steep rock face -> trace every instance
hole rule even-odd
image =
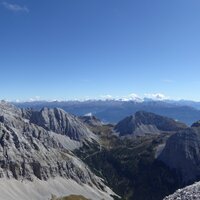
[[[139,135],[139,136],[147,134],[158,134],[163,131],[167,131],[167,132],[171,131],[175,131],[186,128],[187,127],[185,124],[181,123],[169,118],[161,116],[155,114],[142,111],[138,111],[140,112],[136,112],[136,114],[128,117],[119,122],[114,128],[116,132],[119,132],[120,136],[128,135],[131,134],[136,136]]]
[[[171,168],[176,170],[177,172],[181,173],[182,177],[185,182],[191,181],[200,176],[200,128],[190,128],[180,131],[173,135],[169,138],[164,149],[158,158],[166,164]]]
[[[75,180],[77,183],[90,185],[102,190],[105,186],[101,179],[94,175],[86,165],[70,151],[70,148],[66,145],[77,141],[72,140],[66,135],[61,135],[55,132],[46,130],[42,127],[30,122],[28,119],[22,118],[23,114],[20,109],[18,109],[4,102],[0,104],[0,178],[6,178],[20,180],[33,180],[37,178],[41,180],[49,180],[50,178],[59,177]],[[57,127],[55,123],[55,130],[61,131],[64,129]],[[45,117],[45,123],[49,119]],[[72,120],[77,121],[73,117]],[[69,130],[77,130],[72,128]],[[87,133],[83,132],[82,135]],[[62,116],[66,118],[66,115]],[[50,125],[51,128],[54,125]]]
[[[15,128],[20,128],[21,124],[21,122],[25,119],[22,119],[22,114],[21,110],[12,105],[7,103],[8,102],[2,101],[0,103],[0,122],[1,122],[9,126],[11,126]]]
[[[177,190],[175,193],[164,198],[163,200],[196,200],[200,199],[200,182],[198,182],[194,184],[186,187],[182,189]]]
[[[30,116],[30,122],[38,125],[49,131],[51,130],[52,131],[69,137],[74,140],[80,141],[85,138],[90,138],[95,135],[75,116],[69,114],[64,111],[64,110],[56,108],[52,109],[47,108],[43,108],[41,111],[37,112],[38,111],[33,112]]]

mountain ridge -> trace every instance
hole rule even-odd
[[[82,116],[88,113],[92,113],[94,115],[102,121],[106,123],[117,123],[122,119],[140,110],[143,110],[148,112],[152,112],[156,114],[161,115],[181,121],[189,125],[196,121],[200,119],[200,111],[195,106],[193,107],[188,105],[175,103],[172,101],[146,101],[142,102],[128,101],[106,100],[106,101],[101,100],[97,100],[93,101],[89,100],[87,101],[64,101],[60,102],[58,101],[50,102],[38,101],[34,102],[14,103],[17,106],[21,108],[31,108],[31,107],[35,110],[39,110],[44,107],[52,108],[57,107],[61,108],[67,112],[71,113],[78,116]]]
[[[119,122],[114,128],[115,131],[119,133],[119,136],[132,135],[139,136],[147,134],[161,134],[162,132],[166,132],[177,131],[183,129],[187,127],[185,124],[178,122],[170,118],[165,117],[149,112],[142,111],[138,111],[133,115],[127,117]]]
[[[18,194],[22,192],[20,188],[27,189],[24,183],[31,185],[31,194],[36,198],[33,184],[40,184],[47,196],[47,186],[57,196],[65,196],[65,191],[62,184],[67,187],[71,184],[82,192],[86,198],[96,199],[100,200],[101,194],[108,200],[114,199],[110,195],[115,195],[110,188],[125,199],[146,200],[160,200],[172,193],[177,189],[186,185],[190,182],[197,180],[200,173],[200,163],[199,159],[200,155],[200,130],[199,121],[195,122],[190,128],[185,125],[170,118],[158,115],[154,113],[145,111],[139,111],[121,121],[117,125],[107,124],[103,123],[91,114],[84,116],[75,116],[66,112],[62,109],[45,107],[39,110],[23,108],[18,108],[5,102],[0,102],[0,185],[4,183],[12,185],[13,189],[18,190]],[[121,135],[116,134],[117,128],[121,128]],[[66,195],[77,189],[71,188],[72,190],[66,191]],[[2,194],[5,196],[10,194],[4,190]],[[137,137],[128,137],[134,133]],[[41,193],[37,200],[42,200]],[[125,129],[130,127],[130,133]],[[59,185],[59,188],[54,185]]]
[[[91,142],[94,140],[90,140],[90,135],[86,137],[80,137],[78,142],[75,137],[70,138],[68,135],[63,135],[44,128],[35,124],[31,120],[22,117],[23,113],[21,110],[5,102],[1,102],[0,107],[0,174],[1,180],[6,179],[8,182],[14,180],[21,182],[28,181],[34,183],[36,179],[43,183],[46,181],[60,177],[66,181],[70,179],[81,185],[87,185],[92,188],[92,190],[100,192],[108,198],[112,199],[105,191],[112,191],[103,183],[102,179],[96,176],[83,161],[78,158],[71,150],[70,143],[75,143],[73,148],[79,148],[84,143]],[[80,122],[82,128],[82,122],[75,119],[77,123]]]

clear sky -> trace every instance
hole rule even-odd
[[[125,96],[131,93],[135,93],[141,96],[145,94],[162,93],[169,97],[176,99],[180,98],[200,100],[200,0],[194,0],[4,0],[0,0],[0,99],[19,99],[24,100],[38,96],[43,99],[97,98],[108,94],[114,96]]]

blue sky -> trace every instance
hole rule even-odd
[[[132,93],[142,96],[146,94],[162,93],[173,99],[187,99],[200,100],[200,81],[200,0],[95,0],[6,0],[0,2],[0,92],[0,98],[9,100],[18,99],[25,100],[31,98],[51,99],[98,98],[108,94],[114,97],[124,97]]]

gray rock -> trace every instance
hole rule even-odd
[[[163,200],[199,200],[200,198],[200,182],[196,182],[198,183],[195,183],[182,189],[177,190],[175,193],[164,198]]]
[[[84,138],[90,138],[93,134],[76,116],[70,114],[65,112],[64,110],[56,108],[52,109],[46,108],[44,108],[40,111],[35,111],[30,114],[29,115],[30,111],[29,109],[27,113],[26,111],[26,116],[28,116],[30,120],[30,122],[38,125],[49,131],[51,131],[55,132],[59,134],[65,135],[69,137],[74,140],[80,141]]]
[[[171,168],[176,170],[177,172],[181,174],[184,182],[186,182],[194,180],[195,178],[200,176],[200,128],[190,128],[180,131],[173,135],[169,138],[164,149],[158,158],[158,159],[162,161]]]
[[[120,136],[130,135],[131,134],[135,136],[140,136],[148,134],[159,134],[162,132],[176,131],[178,130],[185,129],[187,126],[185,124],[181,123],[169,118],[161,116],[155,114],[142,111],[138,111],[140,112],[136,112],[136,114],[128,117],[119,122],[115,127],[114,130],[119,133]]]
[[[69,143],[78,142],[71,139],[79,140],[79,143],[86,141],[90,136],[93,137],[93,133],[88,130],[85,125],[74,116],[68,114],[61,110],[57,109],[50,110],[44,109],[38,113],[38,119],[33,117],[32,111],[23,111],[2,101],[0,104],[0,178],[14,178],[18,180],[32,180],[36,178],[43,180],[48,180],[49,178],[58,177],[70,178],[81,184],[84,183],[90,185],[94,185],[101,190],[104,188],[104,184],[101,179],[94,175],[86,165],[70,151],[67,144]]]

